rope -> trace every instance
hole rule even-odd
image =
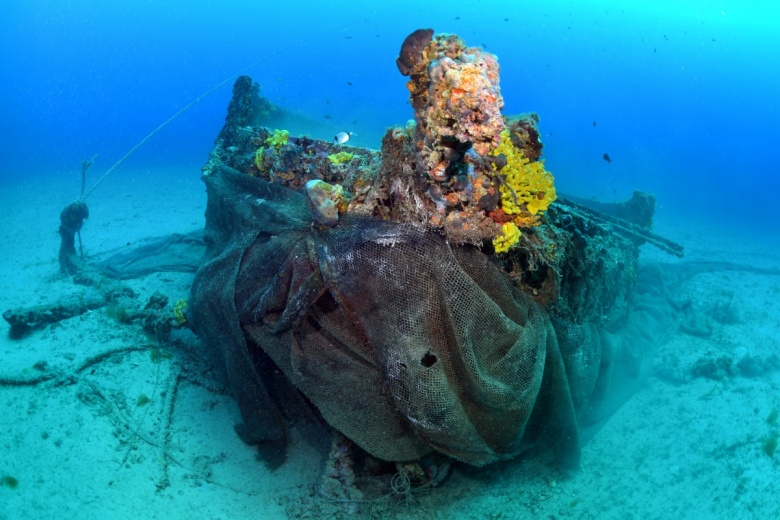
[[[82,189],[82,195],[79,200],[84,202],[110,174],[138,149],[164,128],[188,110],[229,82],[240,76],[249,70],[266,61],[280,54],[305,43],[314,38],[333,31],[327,31],[315,34],[284,47],[262,58],[221,82],[205,93],[200,96],[178,111],[172,116],[157,127],[133,147],[102,175],[94,185],[84,194]]]

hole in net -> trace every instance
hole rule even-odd
[[[427,352],[421,359],[421,365],[426,368],[429,368],[435,364],[437,360],[437,357],[433,354],[429,352]]]

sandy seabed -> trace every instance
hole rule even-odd
[[[0,488],[0,519],[138,519],[169,518],[229,519],[313,517],[297,504],[310,500],[320,477],[325,454],[294,431],[288,459],[273,472],[257,459],[256,451],[239,440],[232,427],[239,419],[238,409],[219,379],[198,371],[199,344],[195,338],[179,332],[179,347],[160,351],[138,326],[120,324],[102,308],[39,330],[19,340],[9,339],[5,322],[0,325],[0,401],[0,477],[5,477]],[[581,469],[564,473],[544,460],[523,458],[479,469],[458,466],[442,487],[372,509],[373,517],[488,519],[537,518],[554,519],[780,519],[780,450],[770,456],[767,441],[780,435],[780,420],[771,416],[780,404],[780,275],[727,269],[695,275],[680,285],[675,296],[698,316],[699,334],[680,331],[658,351],[648,383],[584,444]],[[60,273],[57,261],[59,211],[78,196],[78,175],[71,174],[0,184],[0,218],[4,222],[0,260],[1,310],[51,303],[84,290]],[[202,228],[206,197],[198,171],[117,172],[88,199],[91,216],[81,233],[88,256],[131,247],[141,239]],[[656,218],[656,231],[686,246],[686,260],[720,261],[765,268],[780,267],[780,247],[757,238],[667,217],[662,206]],[[143,303],[157,290],[174,301],[187,297],[192,274],[160,273],[126,283]],[[643,250],[643,261],[680,262],[651,249]],[[52,376],[39,384],[6,384],[45,376]]]

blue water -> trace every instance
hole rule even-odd
[[[378,148],[383,129],[411,118],[404,81],[393,63],[405,35],[419,27],[460,34],[470,45],[483,46],[500,57],[505,113],[539,112],[548,167],[555,175],[560,191],[604,198],[622,198],[637,187],[657,194],[662,205],[695,218],[771,228],[780,222],[774,208],[780,153],[777,146],[780,73],[772,67],[780,40],[780,7],[771,2],[574,2],[447,2],[369,2],[282,2],[274,5],[253,1],[199,2],[112,2],[31,0],[2,6],[0,40],[2,57],[2,176],[77,170],[80,160],[99,152],[103,170],[178,109],[252,63],[268,57],[248,73],[263,86],[263,94],[281,106],[357,134],[353,144]],[[230,83],[181,116],[135,154],[126,167],[201,166],[221,125],[230,95]],[[615,159],[611,166],[602,160],[603,152]]]
[[[657,194],[660,205],[683,217],[775,230],[780,220],[774,208],[780,160],[777,143],[779,76],[771,64],[780,45],[780,8],[773,2],[570,1],[352,2],[311,2],[199,1],[115,2],[29,0],[4,4],[0,11],[0,52],[2,56],[1,176],[26,176],[79,170],[80,160],[100,153],[96,171],[104,170],[161,122],[221,81],[264,57],[268,58],[247,73],[263,85],[263,94],[286,108],[358,134],[353,144],[378,148],[383,129],[411,118],[404,81],[393,63],[405,35],[419,27],[460,34],[470,45],[485,47],[499,57],[506,114],[536,110],[540,114],[548,168],[555,174],[559,191],[611,199],[626,197],[637,187]],[[127,168],[200,167],[222,123],[230,93],[230,83],[181,116],[128,160]],[[614,158],[611,166],[601,159],[604,152]]]
[[[713,229],[721,235],[778,243],[780,176],[780,66],[780,1],[648,0],[558,1],[494,0],[273,2],[266,0],[185,1],[181,0],[3,0],[0,11],[0,186],[57,176],[72,176],[74,197],[79,193],[81,161],[99,153],[89,181],[93,181],[163,122],[221,82],[231,80],[171,122],[111,174],[116,178],[133,171],[150,170],[161,178],[189,170],[195,184],[226,116],[233,76],[256,62],[246,73],[262,85],[262,94],[282,107],[316,121],[312,135],[329,141],[338,130],[356,133],[350,144],[378,149],[385,130],[413,118],[405,82],[394,63],[403,39],[415,29],[430,27],[437,33],[458,33],[469,45],[482,47],[498,55],[506,114],[538,112],[546,161],[560,193],[610,200],[626,199],[637,188],[657,195],[659,221],[683,223],[666,229]],[[747,315],[758,326],[755,338],[711,341],[720,350],[754,342],[760,354],[778,349],[773,315]],[[776,390],[767,379],[763,393],[741,411],[755,408],[755,437],[734,440],[733,447],[753,443],[763,462],[759,445],[768,428],[764,418],[777,401]],[[777,300],[780,286],[762,279],[748,286],[735,276],[722,282],[732,296],[767,290],[766,306]],[[726,405],[705,403],[717,388],[707,380],[700,410],[723,410]],[[49,208],[53,239],[50,262],[56,255],[57,208]],[[700,409],[690,408],[692,431],[707,422],[696,423]],[[669,389],[670,403],[691,387]],[[132,219],[133,225],[144,226],[145,215]],[[668,237],[688,245],[682,235]],[[601,157],[607,152],[613,160],[610,165]],[[701,455],[715,464],[715,454]]]

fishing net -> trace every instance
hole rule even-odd
[[[247,442],[284,445],[287,426],[282,404],[291,392],[300,394],[299,406],[314,408],[326,424],[376,458],[391,461],[411,461],[435,452],[476,466],[513,457],[530,446],[550,446],[564,464],[577,464],[583,429],[604,419],[640,385],[653,350],[674,322],[661,284],[646,283],[637,266],[638,247],[648,239],[624,212],[619,219],[561,200],[550,208],[541,224],[523,233],[521,244],[510,254],[497,255],[478,243],[452,241],[436,227],[415,218],[415,198],[375,199],[374,211],[345,211],[335,226],[318,225],[315,210],[301,187],[312,179],[338,183],[353,192],[386,193],[408,179],[409,158],[386,137],[383,154],[352,148],[357,159],[343,169],[324,167],[325,155],[342,149],[306,138],[291,139],[284,146],[257,153],[258,147],[269,140],[270,130],[256,126],[252,105],[257,90],[248,77],[237,80],[227,120],[203,175],[208,195],[205,257],[194,279],[190,301],[191,324],[202,339],[222,360],[244,422],[238,431]],[[637,214],[646,221],[651,198],[639,199]],[[410,218],[382,218],[384,210]]]

